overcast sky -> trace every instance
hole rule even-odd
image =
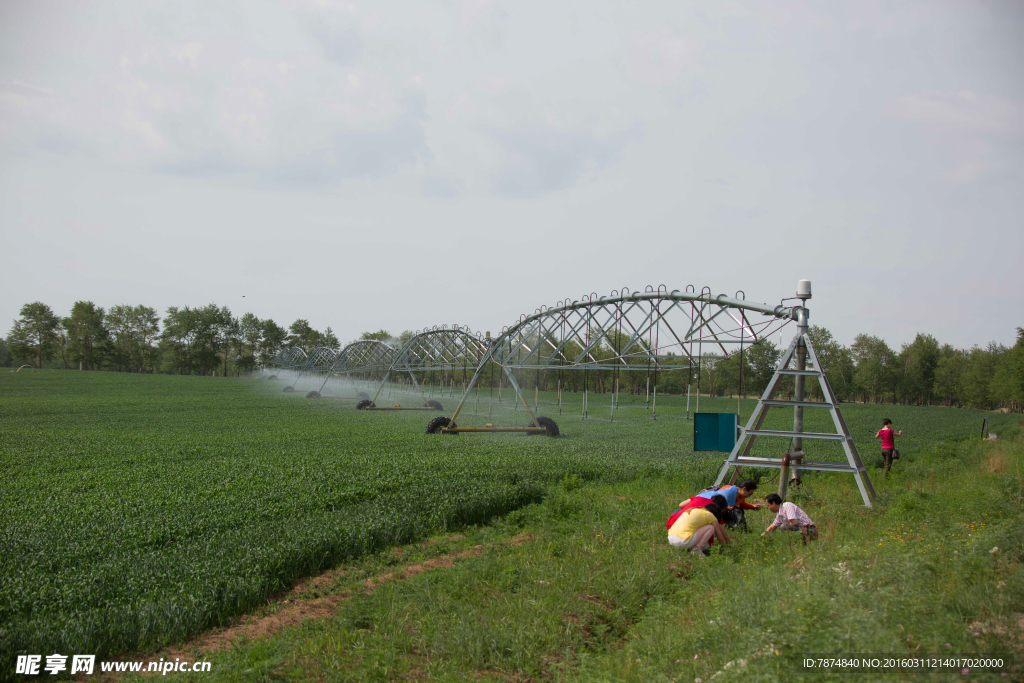
[[[215,303],[287,324],[304,317],[318,330],[330,325],[342,340],[384,327],[393,333],[443,323],[495,331],[542,304],[625,287],[694,285],[770,303],[793,295],[798,278],[814,282],[811,318],[848,344],[858,332],[880,335],[896,347],[923,331],[962,348],[994,340],[1011,345],[1024,313],[1024,3],[1018,2],[583,2],[52,2],[0,1],[0,333],[6,333],[22,304],[40,299],[65,316],[75,300],[166,307]]]

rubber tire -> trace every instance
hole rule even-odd
[[[294,386],[286,386],[281,390],[285,393],[292,393],[295,391]]]
[[[370,397],[367,393],[363,392],[356,392],[355,396],[361,399],[370,399]]]
[[[537,417],[537,423],[546,429],[546,435],[552,437],[557,437],[560,433],[558,426],[553,419],[543,416]],[[536,425],[532,420],[528,427],[535,427]],[[534,433],[530,433],[527,435],[535,435]]]
[[[375,407],[374,403],[368,399],[364,399],[359,401],[356,405],[356,409],[361,410],[371,407]]]
[[[278,378],[276,374],[275,374],[268,377],[268,380],[277,380]]]
[[[449,427],[453,428],[457,427],[457,424],[451,422],[449,418],[443,416],[439,416],[432,419],[428,424],[426,431],[427,434],[440,434],[441,427]]]
[[[428,400],[426,404],[427,406],[436,410],[443,410],[442,405],[438,401],[434,400]]]
[[[315,390],[314,390],[307,393],[306,398],[321,398],[321,396],[319,392]]]

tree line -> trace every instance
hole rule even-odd
[[[298,319],[287,328],[248,312],[236,318],[228,308],[212,304],[202,307],[169,307],[162,320],[154,309],[144,306],[118,305],[106,310],[90,301],[77,301],[66,318],[58,316],[43,302],[23,305],[6,339],[0,339],[0,366],[9,367],[25,363],[40,367],[228,376],[248,373],[267,364],[284,347],[294,345],[308,352],[320,345],[338,350],[341,345],[330,327],[320,333],[304,319]],[[1024,404],[1024,328],[1017,328],[1017,342],[1011,347],[993,343],[962,350],[940,342],[932,335],[922,333],[896,351],[881,338],[860,333],[849,348],[836,341],[827,329],[812,326],[810,336],[837,397],[843,401],[1005,409],[1020,413]],[[707,357],[688,367],[686,357],[667,357],[645,367],[632,364],[630,372],[553,370],[516,374],[521,386],[549,390],[559,386],[569,390],[643,392],[656,387],[660,393],[684,393],[688,390],[710,396],[758,396],[767,385],[784,350],[764,338],[735,354]],[[393,338],[385,329],[362,334],[364,339],[388,340],[400,345],[413,334],[409,330]],[[622,340],[608,339],[593,354],[612,357]],[[816,381],[806,383],[810,397],[820,397]]]
[[[1021,412],[1024,405],[1024,328],[1017,328],[1017,341],[1011,348],[991,341],[987,346],[961,349],[940,342],[932,335],[919,333],[912,342],[894,350],[882,338],[860,333],[848,347],[838,343],[827,329],[812,326],[808,333],[838,400],[911,405],[934,405],[991,409],[1003,408],[1012,412]],[[744,395],[757,395],[765,388],[783,351],[766,340],[761,340],[749,350],[749,360],[744,360],[743,373],[752,380],[749,385],[744,381]],[[738,391],[740,370],[739,355],[734,355],[705,363],[701,375],[708,382],[710,393],[734,394]],[[807,381],[807,390],[812,397],[820,398],[817,381]]]
[[[0,366],[8,367],[29,364],[35,367],[132,372],[213,375],[227,376],[247,373],[267,363],[285,346],[294,345],[309,351],[318,346],[341,347],[330,326],[322,332],[313,329],[306,319],[298,319],[285,329],[271,319],[260,319],[250,312],[236,318],[227,307],[212,304],[202,307],[169,307],[162,319],[153,308],[141,305],[119,305],[104,309],[89,301],[77,301],[67,317],[58,316],[46,303],[34,302],[23,306],[6,339],[0,339]]]

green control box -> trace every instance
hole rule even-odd
[[[733,413],[695,413],[694,418],[694,451],[706,451],[731,452],[736,443],[737,433],[737,415]]]

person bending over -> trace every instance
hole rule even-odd
[[[814,523],[804,511],[792,502],[783,502],[781,497],[777,493],[772,493],[765,498],[770,512],[776,513],[776,517],[772,524],[763,532],[761,536],[779,529],[786,531],[800,531],[804,541],[817,539],[818,535],[817,529]]]
[[[683,549],[688,549],[695,554],[703,555],[709,551],[711,542],[716,537],[723,546],[729,543],[730,539],[722,525],[720,519],[722,511],[717,505],[712,504],[701,507],[692,507],[680,514],[668,532],[668,541],[671,546]]]
[[[895,432],[892,428],[892,420],[886,417],[883,421],[883,426],[874,437],[882,440],[881,451],[884,463],[884,476],[887,476],[893,463],[893,456],[895,449],[894,437],[902,436],[903,431]]]
[[[698,496],[695,496],[681,502],[678,509],[670,515],[666,523],[666,529],[669,530],[681,514],[690,509],[706,507],[714,504],[718,506],[719,510],[725,510],[727,507],[727,502],[724,497],[716,494],[710,499]],[[721,521],[721,516],[719,515],[719,521]]]
[[[732,485],[726,485],[717,490],[712,487],[697,494],[697,496],[709,499],[716,495],[721,495],[726,499],[728,508],[723,516],[723,522],[729,528],[746,527],[745,515],[744,510],[759,510],[762,506],[747,503],[746,499],[752,495],[758,484],[752,480],[746,480],[738,486]]]

